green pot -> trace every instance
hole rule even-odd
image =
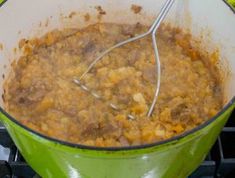
[[[219,48],[221,57],[220,63],[229,65],[223,65],[225,71],[231,70],[226,79],[225,94],[227,102],[222,110],[214,117],[207,122],[191,131],[165,141],[146,145],[130,147],[114,148],[100,148],[77,145],[53,139],[38,133],[22,125],[7,113],[3,110],[3,102],[1,99],[0,117],[2,121],[16,145],[25,159],[38,174],[44,178],[67,178],[65,177],[77,178],[185,178],[193,172],[203,160],[214,143],[229,116],[235,107],[235,99],[234,95],[235,87],[235,44],[235,16],[229,7],[222,0],[208,0],[203,2],[196,0],[182,0],[176,2],[174,6],[166,20],[173,25],[178,26],[184,29],[189,29],[194,36],[204,36],[201,40],[209,50]],[[163,1],[149,0],[142,1],[136,0],[136,4],[140,4],[143,8],[142,16],[134,14],[129,10],[133,1],[129,0],[121,2],[117,0],[112,1],[104,0],[89,0],[85,1],[73,0],[68,1],[60,0],[42,0],[38,1],[24,0],[20,1],[7,1],[0,9],[0,41],[3,45],[3,49],[0,53],[0,75],[8,73],[10,68],[10,59],[17,58],[20,54],[13,53],[13,48],[17,45],[18,41],[24,37],[31,37],[41,34],[54,28],[63,28],[63,26],[71,27],[78,22],[81,26],[89,23],[83,21],[83,16],[79,15],[73,19],[63,19],[62,21],[60,16],[61,12],[67,14],[72,11],[78,11],[82,14],[88,11],[91,15],[97,15],[93,7],[100,4],[109,16],[103,19],[103,21],[121,22],[128,22],[135,23],[139,21],[147,24],[151,23],[152,18],[159,10]],[[38,27],[39,21],[44,21],[51,16],[50,23],[45,27]],[[4,79],[0,78],[0,84],[2,85]]]
[[[77,146],[60,142],[38,134],[26,128],[10,118],[11,117],[4,112],[1,116],[5,125],[13,140],[24,157],[27,161],[42,177],[49,178],[64,178],[68,177],[75,178],[123,178],[121,177],[130,178],[184,178],[197,168],[199,164],[203,161],[224,125],[235,105],[234,103],[235,99],[233,101],[233,105],[230,103],[221,113],[211,120],[193,131],[190,132],[173,139],[165,141],[161,143],[154,144],[129,148],[114,148],[104,149],[91,147]]]

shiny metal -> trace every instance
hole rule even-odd
[[[115,110],[119,110],[119,109],[115,104],[111,103],[110,102],[110,107]]]
[[[101,99],[101,96],[94,92],[91,92],[91,93],[95,98],[100,99]]]
[[[102,96],[101,96],[95,92],[88,88],[88,87],[81,83],[81,81],[77,79],[73,79],[73,82],[77,84],[77,85],[81,87],[81,89],[82,89],[87,92],[91,94],[91,95],[97,99],[101,100],[103,99]],[[119,107],[116,105],[112,103],[109,103],[109,107],[115,110],[119,110]],[[135,117],[129,114],[128,117],[130,119],[134,119]]]
[[[132,120],[136,118],[132,115],[130,114],[127,115],[128,119]]]
[[[88,66],[87,70],[83,73],[79,79],[74,79],[75,84],[76,83],[84,89],[84,85],[81,85],[81,81],[90,70],[94,67],[96,63],[113,50],[124,45],[129,43],[143,38],[151,34],[152,38],[152,40],[155,56],[156,65],[157,75],[157,80],[156,87],[152,103],[151,104],[148,112],[147,115],[149,118],[152,114],[154,109],[155,104],[156,104],[160,89],[161,73],[161,66],[159,54],[157,45],[156,34],[157,30],[159,27],[161,23],[169,11],[173,4],[175,0],[167,0],[163,6],[159,14],[154,22],[148,31],[145,33],[134,37],[121,42],[111,47],[105,51],[99,56]],[[129,118],[133,118],[135,117],[129,114],[128,116]],[[119,108],[116,106],[114,107],[110,107],[113,108]]]

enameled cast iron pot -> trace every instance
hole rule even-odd
[[[194,37],[200,37],[202,42],[201,46],[211,52],[217,48],[220,52],[220,64],[225,71],[230,74],[225,77],[226,85],[225,90],[226,98],[226,102],[222,110],[214,117],[207,122],[193,130],[171,139],[156,143],[140,146],[116,148],[103,148],[89,147],[65,142],[50,138],[44,135],[38,133],[20,124],[4,110],[2,98],[0,101],[0,118],[15,143],[26,160],[38,174],[44,178],[64,178],[68,177],[75,178],[185,178],[201,163],[214,143],[221,130],[235,106],[235,99],[234,95],[235,87],[235,14],[223,0],[176,0],[171,12],[165,20],[174,26],[178,26],[185,30],[190,30]],[[105,22],[128,23],[133,23],[140,22],[146,24],[151,24],[151,22],[157,14],[163,2],[162,0],[94,0],[42,0],[38,1],[34,0],[21,0],[19,1],[6,1],[0,9],[0,43],[3,44],[3,48],[0,52],[0,76],[9,72],[12,59],[16,59],[21,53],[13,53],[13,49],[18,43],[20,39],[41,35],[46,32],[54,28],[72,27],[75,25],[83,26],[97,21],[97,12],[94,7],[100,4],[107,14],[101,20]],[[135,14],[129,9],[132,4],[142,5],[143,9],[140,14]],[[67,15],[72,11],[79,12],[72,18],[62,18],[62,14]],[[91,14],[91,21],[85,23],[83,15],[88,12]],[[0,77],[0,93],[3,93],[2,85],[4,79]],[[42,22],[40,27],[37,25]]]

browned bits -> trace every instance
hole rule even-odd
[[[73,18],[76,14],[76,12],[71,12],[68,17],[71,18]]]
[[[5,98],[4,94],[2,94],[2,98],[3,102],[5,102]]]
[[[97,19],[99,20],[103,19],[102,18],[106,13],[102,8],[101,6],[96,6],[95,8],[98,12]]]
[[[19,47],[20,49],[24,47],[28,42],[29,41],[25,39],[21,39],[19,43]]]
[[[3,50],[3,45],[4,44],[0,43],[0,50]]]
[[[142,7],[138,5],[132,4],[131,9],[135,14],[139,14],[141,12],[142,8]]]
[[[101,6],[96,6],[95,8],[98,12],[100,15],[105,15],[106,13],[102,8]]]
[[[87,12],[84,16],[85,23],[86,21],[87,23],[90,19],[90,14],[88,13]]]
[[[106,23],[97,23],[81,29],[66,29],[62,31],[55,30],[38,39],[30,40],[23,39],[19,45],[31,53],[21,57],[11,65],[15,75],[10,76],[4,86],[6,90],[3,97],[6,110],[22,123],[39,132],[51,137],[79,144],[101,146],[124,146],[144,144],[164,140],[180,134],[197,126],[207,120],[218,112],[222,105],[222,92],[219,73],[215,65],[217,54],[205,55],[191,44],[191,36],[169,26],[163,25],[159,28],[158,37],[159,51],[161,55],[162,71],[161,90],[158,103],[151,119],[145,117],[155,89],[156,75],[153,50],[150,37],[128,45],[123,48],[117,49],[100,61],[96,66],[83,80],[84,86],[78,87],[72,80],[81,75],[88,65],[98,54],[114,44],[135,34],[145,32],[148,28],[140,24],[134,25],[126,25]],[[92,91],[89,95],[87,91]],[[134,120],[131,116],[135,116]]]
[[[22,49],[25,55],[26,53],[27,55],[32,53],[32,45],[31,45],[29,40],[25,39],[21,39],[18,45],[20,50],[21,49]]]

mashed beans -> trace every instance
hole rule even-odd
[[[88,65],[103,51],[118,42],[146,31],[148,28],[139,24],[133,25],[105,24],[98,23],[82,29],[69,29],[62,31],[54,31],[47,34],[42,38],[31,41],[23,40],[28,45],[24,48],[29,52],[13,64],[13,71],[5,84],[5,106],[7,111],[23,124],[39,132],[51,137],[74,143],[104,147],[137,145],[155,142],[170,138],[198,126],[216,114],[222,106],[222,93],[218,74],[213,56],[206,56],[194,49],[190,43],[190,36],[182,33],[178,30],[162,25],[157,36],[162,70],[160,94],[153,114],[151,118],[147,118],[146,114],[151,103],[155,89],[156,79],[155,62],[151,38],[146,38],[117,49],[102,59],[84,79],[83,83],[98,94],[103,96],[104,100],[99,100],[83,90],[73,82],[74,78],[80,76],[86,70]],[[114,103],[120,108],[119,112],[108,107],[110,102]],[[128,119],[127,114],[135,115],[136,119]]]

